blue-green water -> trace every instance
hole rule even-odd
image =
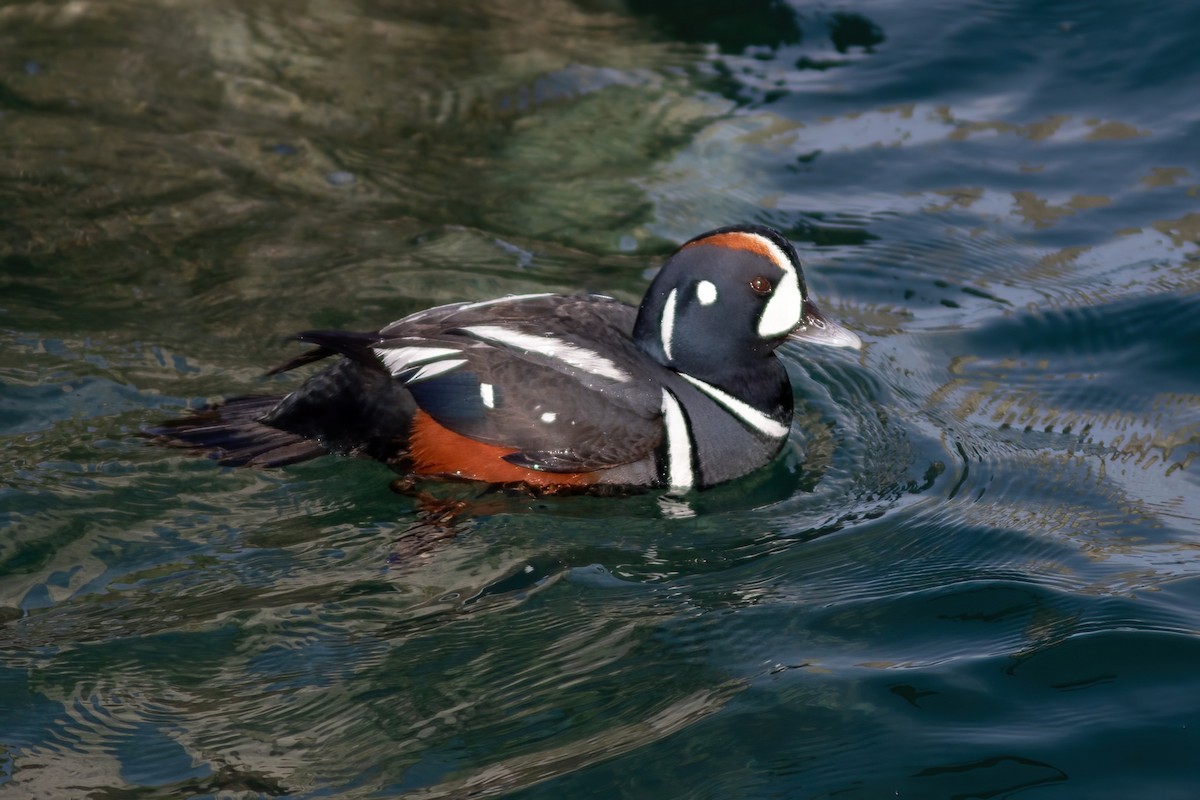
[[[1194,798],[1200,790],[1200,233],[1200,10],[1193,4],[962,2],[804,4],[629,1],[349,2],[0,2],[0,796],[99,797]],[[460,515],[436,520],[391,491],[379,465],[330,458],[276,472],[234,471],[145,442],[138,430],[208,398],[289,388],[259,374],[295,352],[281,337],[309,327],[369,329],[431,304],[517,292],[593,289],[634,301],[673,242],[737,220],[775,224],[795,239],[822,307],[864,336],[863,354],[788,348],[798,411],[789,453],[766,472],[688,500],[472,498]]]

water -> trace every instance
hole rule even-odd
[[[751,3],[714,24],[701,3],[539,2],[0,2],[0,794],[16,797],[652,797],[1193,798],[1200,783],[1200,566],[1200,300],[1200,121],[1193,3],[867,2],[838,7]],[[734,220],[776,224],[797,242],[820,304],[868,342],[863,355],[789,348],[798,417],[785,458],[752,478],[689,499],[526,499],[446,490],[468,509],[436,519],[387,489],[389,473],[375,465],[330,458],[276,472],[231,471],[142,441],[140,428],[211,397],[290,387],[260,372],[296,352],[281,337],[308,327],[367,329],[435,303],[521,292],[590,289],[635,301],[672,243]]]

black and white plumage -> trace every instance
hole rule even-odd
[[[519,484],[543,491],[597,487],[667,487],[674,491],[702,488],[745,475],[769,462],[785,442],[792,416],[791,386],[774,350],[789,338],[842,347],[859,347],[858,337],[825,319],[807,296],[799,260],[791,244],[779,233],[763,226],[734,226],[705,233],[679,247],[658,273],[638,309],[602,295],[529,295],[447,305],[416,313],[373,333],[310,330],[295,337],[316,347],[271,372],[281,372],[333,357],[335,362],[283,398],[237,398],[165,425],[154,431],[172,442],[208,450],[228,465],[278,466],[329,453],[369,456],[411,475]]]

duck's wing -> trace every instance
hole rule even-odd
[[[319,353],[336,353],[389,374],[412,394],[418,409],[413,424],[414,437],[423,431],[446,446],[470,447],[472,442],[503,449],[502,460],[527,469],[560,473],[588,472],[642,460],[652,455],[663,439],[662,398],[653,370],[661,368],[646,359],[628,337],[633,310],[607,299],[557,298],[558,303],[539,298],[516,309],[505,303],[466,304],[442,308],[437,316],[426,312],[392,324],[376,335],[312,330],[296,337],[317,346]],[[531,313],[530,305],[537,305],[545,314]]]

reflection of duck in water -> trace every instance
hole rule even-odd
[[[168,423],[154,431],[176,444],[208,450],[225,464],[278,466],[333,452],[380,459],[404,474],[516,484],[542,491],[632,487],[702,488],[739,477],[766,465],[784,444],[792,417],[792,388],[774,350],[789,338],[840,347],[860,347],[857,336],[826,320],[807,296],[799,259],[786,237],[764,226],[733,226],[703,234],[679,247],[658,273],[638,309],[604,296],[535,294],[436,307],[396,321],[375,334],[312,330],[295,337],[316,347],[272,371],[280,372],[336,355],[342,357],[285,397],[241,397]]]

